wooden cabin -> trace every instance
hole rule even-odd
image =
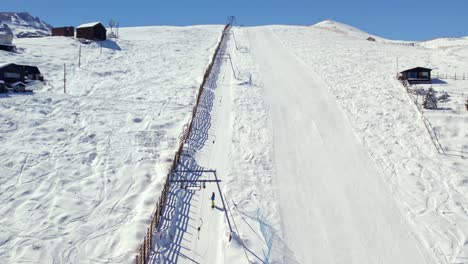
[[[16,82],[10,85],[14,92],[26,92],[26,89],[27,85],[25,83],[21,82]]]
[[[43,76],[39,70],[37,66],[21,65],[13,63],[8,63],[6,64],[0,65],[0,80],[4,81],[5,84],[11,84],[17,82],[24,82],[27,80],[38,80],[42,81],[44,80]]]
[[[0,50],[2,50],[11,51],[15,49],[15,47],[12,42],[13,38],[13,34],[8,33],[4,32],[0,32]]]
[[[44,77],[43,76],[39,70],[38,67],[34,66],[27,65],[23,65],[22,64],[25,77],[26,78],[29,80],[35,80],[44,81]]]
[[[6,93],[7,91],[5,84],[6,83],[2,80],[0,80],[0,93]]]
[[[430,83],[431,81],[431,73],[432,69],[421,67],[418,67],[410,69],[401,72],[400,74],[400,78],[404,80],[407,80],[410,84],[415,83]]]
[[[52,31],[52,36],[61,36],[70,37],[74,37],[75,28],[72,26],[68,26],[70,27],[63,27],[53,28]]]
[[[25,77],[24,72],[22,65],[20,65],[12,63],[8,63],[6,64],[0,65],[0,80],[4,81],[6,83],[4,84],[14,83],[20,81],[25,81]]]
[[[92,23],[82,24],[76,28],[76,37],[79,38],[93,40],[106,40],[106,37],[107,31],[103,24],[99,22],[94,22]]]

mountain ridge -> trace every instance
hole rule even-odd
[[[34,37],[38,37],[47,36],[51,34],[51,30],[53,27],[49,24],[45,22],[38,17],[33,16],[27,12],[0,12],[0,26],[3,30],[2,31],[8,34],[13,34],[16,38]]]

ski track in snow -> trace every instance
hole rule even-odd
[[[38,65],[48,82],[45,86],[36,85],[33,95],[13,94],[0,98],[1,163],[0,208],[0,263],[30,262],[35,263],[127,263],[132,261],[145,232],[156,200],[183,126],[187,122],[201,78],[220,36],[222,26],[196,26],[192,27],[149,27],[121,29],[121,38],[117,42],[107,41],[103,43],[102,55],[98,44],[82,45],[81,68],[77,68],[79,41],[67,38],[18,39],[19,54],[0,52],[0,60]],[[63,63],[67,63],[67,95],[63,95]]]

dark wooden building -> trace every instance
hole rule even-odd
[[[0,80],[4,81],[6,85],[7,84],[11,84],[17,82],[24,82],[27,80],[38,80],[43,81],[44,79],[37,66],[22,65],[11,63],[6,64],[0,65]]]
[[[43,75],[41,73],[38,68],[39,67],[27,65],[23,65],[23,69],[24,73],[26,79],[31,80],[35,80],[44,81]]]
[[[400,78],[404,80],[406,80],[410,83],[430,83],[431,81],[431,73],[432,69],[421,67],[417,67],[415,68],[409,69],[401,72],[400,74]]]
[[[93,23],[89,23],[81,25],[77,27],[76,37],[79,38],[87,39],[92,40],[106,40],[106,37],[107,31],[103,24],[99,22],[95,22]]]
[[[6,84],[13,83],[20,81],[25,81],[25,77],[22,65],[20,65],[12,63],[8,63],[6,64],[0,65],[0,80],[3,80]]]
[[[12,43],[13,38],[13,34],[8,33],[4,32],[0,32],[0,50],[12,51],[16,48],[15,47]]]
[[[26,90],[27,85],[25,83],[21,82],[16,82],[10,85],[14,92],[25,92]]]
[[[52,31],[52,36],[61,36],[70,37],[74,37],[74,34],[75,28],[71,26],[67,27],[63,27],[53,28]]]
[[[5,86],[5,82],[1,80],[0,81],[0,93],[6,93],[7,91],[6,87]]]

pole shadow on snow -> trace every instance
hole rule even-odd
[[[468,158],[468,151],[461,150],[457,150],[445,148],[445,151],[446,155],[463,159]]]
[[[200,197],[200,191],[203,187],[198,183],[193,181],[200,180],[203,175],[201,171],[207,169],[198,164],[196,158],[205,147],[210,137],[209,133],[212,123],[212,117],[211,112],[214,106],[215,92],[222,62],[223,61],[215,59],[213,67],[200,97],[199,104],[193,122],[191,130],[184,145],[183,151],[175,171],[171,173],[170,180],[184,180],[188,182],[171,182],[170,185],[166,204],[163,209],[162,217],[158,227],[155,242],[152,246],[153,251],[150,255],[150,259],[149,263],[178,263],[181,257],[194,263],[199,263],[181,251],[188,252],[192,255],[194,253],[191,248],[184,247],[184,242],[189,242],[197,239],[198,227],[199,223],[195,216],[199,209],[193,205],[206,197]],[[219,54],[223,54],[226,48],[226,41],[222,42],[220,47]],[[224,210],[221,207],[217,210]]]

